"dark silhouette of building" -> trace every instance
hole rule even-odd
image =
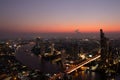
[[[118,64],[118,57],[115,57],[115,52],[113,52],[113,50],[110,40],[107,38],[105,36],[102,29],[100,29],[100,41],[101,53],[101,57],[100,68],[106,72],[108,72],[108,73],[112,71],[112,69],[115,73],[115,69],[118,67],[114,66]],[[116,53],[116,55],[117,55],[117,54]]]
[[[44,49],[42,48],[44,47],[43,44],[42,39],[39,37],[36,38],[36,43],[34,47],[33,47],[31,51],[36,55],[38,56],[39,54],[43,54]]]
[[[103,64],[106,60],[108,54],[107,54],[109,51],[109,39],[105,37],[105,36],[102,29],[100,29],[100,41],[101,53],[101,60]]]

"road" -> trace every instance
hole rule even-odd
[[[83,66],[101,57],[100,54],[98,54],[92,57],[93,58],[88,58],[88,59],[82,62],[77,65],[73,66],[63,72],[67,73],[65,74],[69,74],[73,72]],[[49,79],[51,80],[55,80],[56,78],[63,77],[63,74],[61,73],[57,73],[59,74],[54,75]]]

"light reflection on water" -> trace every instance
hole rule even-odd
[[[81,71],[73,73],[70,75],[75,75],[71,78],[74,80],[104,80],[102,76],[98,73],[90,71]]]
[[[32,53],[31,52],[31,48],[34,46],[32,45],[23,45],[25,46],[21,47],[17,50],[15,55],[17,59],[25,65],[33,69],[38,69],[46,73],[54,73],[59,71],[59,66],[55,65],[57,64],[52,64],[51,62],[43,61],[41,61],[41,57],[39,56],[37,56]]]
[[[41,58],[36,56],[31,53],[26,53],[24,50],[28,49],[32,46],[27,45],[21,48],[17,51],[16,58],[21,62],[27,66],[31,67],[33,69],[39,69],[44,71],[42,72],[49,73],[55,73],[60,71],[58,70],[60,70],[58,65],[54,64],[52,64],[49,62],[47,62],[41,63]],[[90,71],[81,71],[77,72],[77,71],[73,74],[71,74],[75,76],[72,77],[72,80],[112,80],[110,79],[105,79],[103,75],[99,73]],[[113,80],[120,80],[120,77],[115,77],[117,78]]]
[[[72,76],[72,80],[120,80],[120,74],[118,74],[114,76],[104,76],[106,75],[98,72],[90,71],[78,71],[76,72],[75,72],[71,74]]]

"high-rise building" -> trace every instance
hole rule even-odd
[[[41,41],[40,37],[37,37],[36,40],[36,46],[39,47],[40,47],[40,43]]]
[[[109,51],[110,48],[109,43],[109,39],[105,37],[104,33],[102,29],[100,29],[100,40],[101,54],[101,59],[102,65],[104,65],[105,66],[108,59],[109,53],[110,55],[110,49]]]

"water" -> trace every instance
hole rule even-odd
[[[33,69],[38,69],[44,72],[45,73],[52,73],[50,74],[55,73],[56,73],[60,71],[60,67],[56,64],[51,64],[53,63],[47,62],[45,61],[41,63],[41,57],[35,56],[32,52],[31,54],[31,49],[33,46],[33,44],[27,44],[29,45],[25,45],[21,47],[16,51],[16,55],[15,55],[17,59],[25,65]],[[87,71],[79,71],[74,73],[71,75],[75,75],[71,77],[73,78],[71,79],[76,80],[120,80],[120,76],[116,76],[115,79],[109,78],[111,77],[105,78],[104,75],[101,74],[97,72]]]
[[[60,71],[60,67],[56,64],[52,64],[51,62],[46,62],[48,61],[41,62],[41,57],[37,56],[32,53],[31,54],[31,49],[33,46],[33,44],[27,44],[29,45],[25,45],[21,47],[16,51],[16,55],[15,55],[17,59],[18,60],[24,64],[25,65],[33,69],[38,69],[44,72],[45,73],[56,73]]]
[[[80,71],[73,74],[74,75],[73,80],[104,80],[104,78],[100,73],[89,71]]]

